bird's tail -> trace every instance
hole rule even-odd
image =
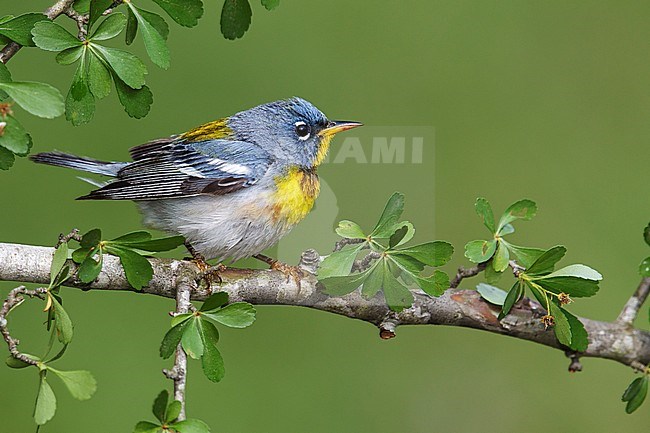
[[[33,155],[29,157],[33,162],[44,164],[69,168],[92,173],[114,177],[118,174],[119,170],[129,164],[122,162],[109,162],[57,152],[46,152]]]

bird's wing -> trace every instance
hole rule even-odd
[[[169,139],[158,140],[133,148],[131,152],[134,161],[123,168],[118,172],[116,180],[97,190],[79,199],[150,200],[203,194],[224,195],[254,185],[266,172],[273,161],[269,153],[253,143],[220,139],[197,142],[185,142],[173,137]]]

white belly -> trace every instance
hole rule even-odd
[[[269,198],[254,196],[246,190],[224,196],[205,195],[172,199],[137,202],[144,216],[144,223],[148,226],[165,231],[182,235],[194,248],[208,259],[216,258],[220,260],[235,260],[254,255],[273,245],[294,226],[273,220]]]

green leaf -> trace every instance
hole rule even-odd
[[[129,284],[137,290],[142,290],[143,287],[147,286],[153,277],[153,269],[150,263],[147,259],[131,249],[115,246],[117,245],[106,243],[106,251],[119,257]]]
[[[0,169],[4,170],[8,170],[11,166],[12,167],[15,161],[15,157],[13,153],[5,148],[1,146],[0,147]]]
[[[91,0],[90,4],[89,13],[89,19],[87,27],[89,31],[90,31],[94,24],[102,15],[107,9],[109,9],[113,2],[113,0]]]
[[[45,21],[37,22],[31,31],[35,45],[39,48],[48,51],[58,52],[67,49],[81,46],[82,42],[61,26],[53,22],[47,20]]]
[[[650,256],[648,257],[642,261],[639,267],[639,272],[642,277],[650,277]]]
[[[161,426],[150,422],[145,421],[141,421],[136,424],[136,425],[133,431],[133,433],[162,433],[163,431]]]
[[[468,242],[465,246],[465,256],[471,261],[475,263],[482,263],[490,259],[494,255],[496,248],[497,244],[497,240],[491,239],[493,240],[477,240]]]
[[[476,212],[481,218],[483,223],[488,229],[491,233],[495,234],[496,232],[495,221],[493,212],[490,204],[487,199],[483,198],[479,198],[476,200],[475,207]]]
[[[394,311],[399,312],[406,308],[410,307],[413,303],[413,296],[410,290],[406,287],[389,272],[384,272],[383,291],[386,301],[390,309]]]
[[[567,319],[569,323],[572,338],[571,339],[571,344],[569,347],[574,350],[579,352],[583,352],[587,350],[588,344],[588,334],[581,321],[575,316],[570,313],[567,310],[563,309],[562,310]]]
[[[36,424],[41,425],[52,419],[56,411],[56,398],[51,386],[47,383],[45,371],[40,373],[40,382],[33,416]]]
[[[91,50],[99,52],[108,63],[119,78],[132,89],[141,89],[145,83],[145,75],[148,73],[146,67],[138,57],[126,51],[90,43]]]
[[[346,276],[334,276],[321,279],[320,282],[325,288],[324,293],[325,293],[331,296],[343,296],[348,294],[360,287],[368,276],[368,271],[367,271]]]
[[[255,309],[251,304],[244,302],[236,302],[217,310],[211,310],[203,312],[203,315],[224,325],[235,328],[244,328],[250,326],[255,321],[256,313]]]
[[[92,35],[91,40],[95,41],[98,40],[102,41],[110,39],[115,37],[121,33],[124,29],[126,25],[127,18],[123,14],[119,13],[113,13],[106,18],[97,28],[94,34]]]
[[[572,297],[589,297],[593,296],[599,291],[598,281],[589,280],[576,277],[554,277],[533,280],[538,284],[547,290],[557,294],[564,292]]]
[[[62,96],[57,89],[48,84],[33,82],[15,82],[5,83],[0,82],[0,89],[4,91],[19,105],[24,109],[34,115],[45,118],[53,118],[61,115],[64,111],[64,101]]]
[[[501,320],[507,316],[515,304],[523,295],[523,288],[522,284],[518,281],[516,281],[507,294],[505,298],[503,303],[502,310],[498,316],[498,320]]]
[[[417,285],[426,293],[431,296],[441,296],[450,286],[450,280],[448,275],[444,272],[439,270],[435,270],[433,274],[429,277],[423,278],[416,275],[412,275]]]
[[[154,401],[152,411],[155,417],[162,423],[164,423],[166,418],[166,413],[168,405],[169,394],[167,390],[162,390],[159,394]]]
[[[83,45],[78,47],[70,48],[62,51],[58,53],[55,59],[58,64],[64,65],[68,65],[74,63],[80,59],[86,49]]]
[[[156,239],[150,239],[151,235],[146,232],[134,232],[132,238],[116,238],[108,243],[112,243],[121,245],[140,250],[155,252],[160,252],[173,250],[184,243],[185,239],[181,236],[175,236]],[[149,239],[144,239],[137,240],[134,236],[142,236],[135,233],[146,233],[149,235]]]
[[[189,325],[190,321],[189,320],[185,320],[169,329],[165,335],[161,343],[160,350],[160,355],[163,359],[167,359],[173,354],[181,340],[183,334],[186,327]]]
[[[549,273],[552,271],[556,263],[559,262],[566,253],[566,248],[563,246],[555,246],[546,251],[537,258],[525,272],[528,275],[541,275]]]
[[[24,46],[35,46],[33,41],[31,32],[37,22],[48,20],[45,15],[38,13],[27,13],[3,22],[0,25],[0,34]]]
[[[184,330],[181,339],[181,344],[187,355],[194,359],[199,359],[203,355],[204,349],[201,336],[199,331],[197,322],[202,319],[195,317],[187,321],[187,325]]]
[[[89,89],[95,98],[101,99],[109,95],[110,93],[112,81],[110,72],[105,65],[102,59],[93,53],[88,58],[87,77]]]
[[[79,245],[84,248],[94,247],[98,245],[101,241],[101,237],[102,237],[100,229],[92,229],[83,235]]]
[[[503,272],[508,267],[509,259],[509,253],[508,249],[502,242],[498,241],[497,243],[497,247],[492,264],[496,272]]]
[[[72,341],[73,335],[73,325],[67,313],[58,300],[52,295],[52,308],[54,308],[55,324],[55,328],[57,333],[57,337],[59,341],[63,344],[68,344]]]
[[[511,224],[507,224],[500,230],[499,235],[500,236],[505,236],[509,234],[511,234],[515,232],[515,229],[513,225]]]
[[[94,247],[82,248],[81,247],[73,251],[72,255],[72,259],[75,263],[80,264],[87,258],[90,253],[90,252],[94,250]]]
[[[3,133],[0,137],[0,147],[4,148],[18,155],[26,155],[29,151],[31,147],[31,138],[20,123],[12,115],[7,115],[3,121],[6,123]]]
[[[11,82],[12,80],[11,74],[9,70],[5,64],[1,62],[0,63],[0,82]],[[6,97],[6,94],[2,96],[2,98]]]
[[[442,241],[434,241],[402,249],[393,251],[391,255],[406,255],[411,257],[426,265],[434,267],[441,266],[448,262],[451,258],[454,250],[452,245],[450,243]]]
[[[555,334],[559,342],[567,347],[571,347],[571,343],[572,337],[571,328],[568,320],[563,310],[559,307],[553,302],[549,302],[550,310],[549,314],[553,316],[555,322],[554,329]]]
[[[640,407],[647,395],[649,378],[646,374],[633,380],[624,393],[622,397],[622,402],[627,402],[626,409],[626,413],[630,414]]]
[[[209,433],[210,429],[208,425],[202,421],[197,419],[188,419],[173,424],[172,427],[176,430],[181,433]]]
[[[396,191],[389,199],[376,226],[373,230],[370,236],[374,238],[388,238],[395,232],[394,227],[403,213],[404,203],[404,195]]]
[[[206,299],[200,309],[201,312],[207,311],[214,310],[226,304],[227,304],[229,297],[227,292],[217,292],[212,294],[209,298]]]
[[[174,421],[179,415],[181,411],[182,407],[182,406],[181,402],[177,400],[173,400],[169,405],[166,412],[165,419],[165,423],[168,423]]]
[[[409,231],[409,225],[404,225],[396,230],[389,238],[389,249],[392,249],[401,244],[404,243],[403,240],[407,235]],[[412,224],[411,227],[412,229]]]
[[[555,277],[574,277],[596,281],[602,280],[602,275],[595,270],[585,265],[579,264],[573,264],[575,265],[570,265],[543,276],[542,279],[550,278]]]
[[[650,246],[650,223],[645,227],[644,232],[644,239],[646,243]]]
[[[88,284],[93,282],[100,274],[103,263],[103,255],[97,249],[93,249],[86,258],[81,264],[78,269],[77,274],[80,280],[84,283]],[[99,261],[97,261],[92,257],[97,253]]]
[[[350,274],[352,266],[359,252],[364,244],[360,244],[353,247],[344,248],[338,251],[332,253],[322,261],[318,269],[318,275],[320,279],[335,276],[344,276]]]
[[[369,299],[375,296],[379,291],[383,289],[384,273],[386,270],[385,259],[380,259],[367,271],[368,275],[364,281],[362,287],[361,292],[365,299]]]
[[[204,349],[203,354],[201,358],[202,366],[204,373],[208,379],[214,382],[218,382],[224,377],[225,371],[223,359],[216,346],[219,338],[219,334],[215,326],[211,323],[205,320],[199,321],[200,329],[200,333]]]
[[[494,262],[492,262],[485,268],[484,273],[484,277],[487,283],[490,284],[494,284],[498,282],[502,276],[503,276],[504,272],[496,272],[494,269]]]
[[[133,243],[137,243],[150,240],[152,237],[151,233],[144,231],[134,231],[136,232],[131,232],[120,236],[111,240],[110,243],[117,243],[130,246]]]
[[[535,216],[537,209],[535,202],[525,199],[514,203],[507,208],[500,220],[497,229],[497,233],[500,233],[503,227],[517,219],[530,220]]]
[[[171,318],[171,327],[174,327],[179,324],[189,319],[195,315],[192,313],[181,313],[183,314],[178,314]]]
[[[503,240],[500,241],[507,246],[510,251],[517,259],[520,265],[526,268],[530,267],[545,251],[545,250],[537,248],[520,247],[509,243]]]
[[[387,257],[394,262],[399,268],[408,273],[413,275],[417,275],[425,268],[425,264],[414,258],[410,256],[406,255],[393,254],[389,254]]]
[[[261,0],[261,2],[266,9],[270,11],[279,6],[280,0]]]
[[[127,45],[131,45],[135,39],[137,33],[138,27],[138,23],[137,19],[133,13],[130,8],[127,8],[127,21],[125,38],[125,42]]]
[[[138,27],[143,38],[146,50],[152,62],[163,69],[168,69],[170,65],[170,53],[163,36],[148,20],[143,17],[142,13],[145,13],[159,25],[162,18],[152,13],[144,11],[135,7],[130,1],[127,5],[135,16],[138,22]],[[158,18],[151,18],[153,16]]]
[[[95,110],[95,100],[89,88],[87,78],[85,54],[85,48],[81,56],[81,60],[76,72],[65,102],[66,112],[66,119],[72,122],[75,127],[89,122],[93,117]]]
[[[73,397],[79,400],[85,400],[90,399],[95,392],[97,387],[96,381],[90,372],[85,370],[71,371],[61,371],[48,367],[49,370],[57,375],[63,382]]]
[[[152,0],[156,3],[175,21],[179,24],[186,27],[193,27],[197,25],[199,20],[203,14],[203,5],[201,0]]]
[[[144,10],[138,8],[138,11],[142,17],[144,19],[161,35],[164,40],[167,40],[169,33],[169,26],[163,17],[157,14]]]
[[[136,90],[131,88],[115,75],[113,77],[119,100],[128,115],[138,119],[145,117],[149,113],[153,100],[153,95],[149,88],[146,85],[141,88]]]
[[[220,24],[222,33],[226,39],[233,40],[242,37],[249,27],[251,22],[252,12],[248,0],[225,0],[222,10]]]
[[[65,241],[57,248],[54,253],[50,270],[50,287],[54,281],[63,268],[67,260],[69,250],[68,245]]]
[[[338,226],[335,230],[338,235],[344,238],[353,239],[367,239],[361,228],[357,223],[347,220],[343,220],[339,222]]]
[[[80,13],[81,14],[88,14],[90,10],[90,0],[75,0],[75,1],[73,5],[74,10]]]
[[[476,287],[477,292],[487,301],[491,303],[491,304],[503,306],[506,300],[508,293],[502,290],[497,287],[487,284],[483,283],[479,283]]]

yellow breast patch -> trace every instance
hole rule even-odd
[[[320,185],[318,177],[315,172],[309,171],[296,167],[291,167],[287,174],[275,178],[275,181],[277,189],[273,197],[273,217],[274,221],[283,220],[292,226],[300,221],[310,212],[319,193],[320,189]]]
[[[190,130],[182,135],[181,138],[190,142],[227,138],[231,136],[233,132],[227,125],[226,119],[220,119],[202,125]]]

